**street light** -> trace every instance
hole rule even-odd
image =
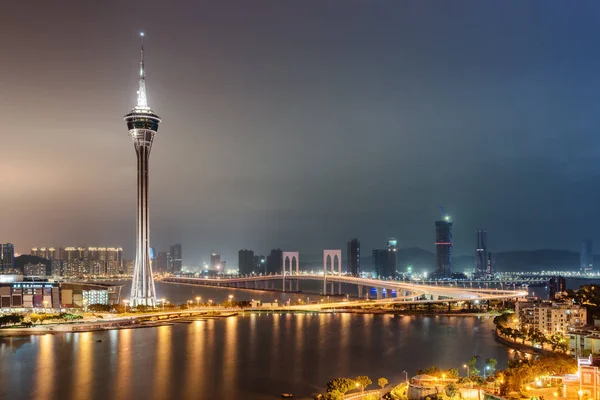
[[[463,364],[463,369],[464,367],[467,371],[467,377],[471,376],[470,375],[470,372],[468,366],[465,364]]]
[[[210,299],[208,301],[210,307],[212,304],[212,299]]]
[[[196,297],[197,305],[198,306],[199,306],[201,298],[202,297]]]
[[[125,305],[125,312],[127,312],[127,308],[129,304],[129,300],[123,300],[123,302]]]
[[[405,374],[405,378],[407,385],[408,383],[408,374],[406,370],[403,371],[403,373]]]
[[[488,365],[486,365],[484,369],[484,380],[486,377],[486,371],[490,369],[490,366]]]

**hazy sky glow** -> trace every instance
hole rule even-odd
[[[150,171],[152,244],[160,250],[181,241],[186,265],[206,260],[211,250],[221,251],[234,265],[237,249],[245,247],[264,252],[273,247],[317,254],[322,248],[340,248],[354,235],[362,241],[364,253],[383,245],[387,237],[395,235],[401,247],[419,246],[433,251],[434,223],[442,203],[455,221],[454,236],[457,254],[472,253],[476,228],[488,228],[491,251],[543,248],[578,249],[581,238],[592,237],[600,244],[600,232],[595,228],[600,217],[600,50],[600,2],[506,1],[493,3],[476,1],[182,1],[72,2],[5,2],[0,11],[0,107],[2,188],[0,242],[13,242],[22,253],[34,245],[122,245],[131,257],[135,238],[135,153],[122,117],[134,106],[140,30],[146,31],[147,88],[150,106],[164,119],[151,153]]]

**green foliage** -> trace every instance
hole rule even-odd
[[[534,381],[535,377],[543,375],[561,375],[575,373],[577,370],[577,364],[576,360],[567,355],[559,354],[545,356],[541,355],[532,359],[520,359],[509,361],[509,367],[500,373],[499,377],[502,382],[501,387],[501,393],[505,394],[512,391],[519,391],[523,385]]]
[[[449,378],[457,378],[459,374],[458,368],[452,368],[447,370],[443,370],[436,366],[431,367],[417,370],[416,373],[418,375],[424,374],[440,378],[442,378],[444,374]]]
[[[344,393],[343,393],[338,390],[331,390],[333,391],[328,391],[323,397],[324,400],[343,400],[344,398]]]
[[[110,305],[104,304],[92,304],[87,307],[87,308],[89,311],[100,312],[110,312],[112,307]]]
[[[408,385],[404,383],[394,387],[390,392],[385,395],[384,394],[384,399],[389,400],[407,400],[408,398],[408,392],[407,394]]]
[[[495,371],[497,364],[497,360],[493,358],[487,358],[485,362],[486,367],[489,367],[488,372],[485,373],[488,373],[489,375],[493,375]]]
[[[390,382],[384,377],[380,377],[377,382],[377,383],[382,389]]]
[[[355,381],[349,378],[335,378],[327,383],[327,391],[328,393],[336,391],[341,393],[342,395],[350,390],[355,388]]]
[[[445,391],[446,396],[453,398],[458,397],[460,394],[460,392],[458,388],[454,383],[451,383],[446,386]]]
[[[18,314],[6,314],[8,315],[4,315],[0,316],[0,326],[8,325],[12,325],[21,323],[23,320],[23,316],[22,316]]]
[[[477,356],[473,356],[467,363],[468,368],[470,377],[471,376],[475,376],[479,375],[480,371],[476,368]]]
[[[511,321],[514,317],[514,313],[510,312],[507,312],[495,317],[493,321],[496,326],[499,327],[506,327]]]
[[[373,383],[372,382],[368,376],[359,376],[355,378],[355,382],[359,384],[361,386],[362,390],[366,389],[366,387]]]

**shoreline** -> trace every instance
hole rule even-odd
[[[420,313],[412,312],[408,313],[395,310],[355,310],[349,309],[312,311],[284,310],[266,310],[253,309],[249,310],[230,311],[216,314],[202,312],[182,312],[181,316],[161,318],[165,314],[153,314],[125,317],[119,320],[100,320],[91,322],[54,324],[42,325],[30,327],[0,328],[0,338],[21,337],[37,335],[107,331],[127,329],[153,328],[163,326],[172,326],[178,324],[187,324],[197,321],[205,321],[211,319],[221,319],[248,313],[253,314],[290,313],[294,314],[319,313],[333,314],[337,313],[354,314],[388,315],[406,317],[493,317],[498,313]],[[496,335],[497,340],[510,347],[515,344],[500,338]],[[155,318],[155,320],[147,320]]]

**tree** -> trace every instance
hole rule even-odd
[[[446,396],[453,398],[459,396],[460,392],[458,388],[454,383],[451,383],[446,386],[445,391]]]
[[[324,400],[343,400],[344,398],[344,393],[343,393],[338,390],[334,390],[332,391],[328,391],[323,397]]]
[[[389,383],[387,379],[383,377],[382,377],[378,379],[377,383],[382,389]]]
[[[92,304],[87,307],[89,311],[102,312],[110,312],[111,310],[111,306],[106,304]]]
[[[467,363],[468,368],[469,372],[469,375],[473,377],[474,376],[479,375],[480,371],[476,368],[477,356],[473,356]]]
[[[350,390],[355,388],[355,381],[351,379],[347,378],[335,378],[327,383],[327,393],[337,391],[343,395]]]
[[[485,360],[486,368],[489,367],[489,374],[492,375],[494,374],[496,368],[497,362],[497,360],[493,358],[489,358]]]
[[[368,376],[358,376],[355,380],[355,382],[359,384],[361,388],[361,390],[364,390],[367,386],[371,384],[372,382]]]

